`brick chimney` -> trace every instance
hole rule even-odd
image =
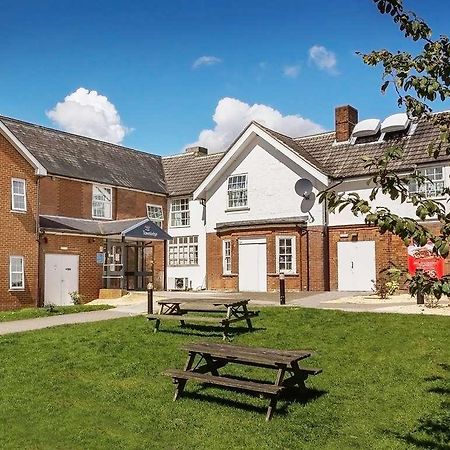
[[[192,146],[194,147],[189,147],[185,149],[185,153],[191,153],[195,156],[205,156],[209,153],[208,152],[207,148],[199,146]]]
[[[336,142],[342,142],[347,141],[350,139],[353,129],[358,122],[358,111],[353,107],[349,105],[343,105],[335,108],[335,122]]]

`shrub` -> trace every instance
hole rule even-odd
[[[74,305],[79,305],[83,303],[83,295],[76,291],[74,291],[69,293],[71,300]]]

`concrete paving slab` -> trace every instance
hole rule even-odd
[[[110,310],[95,311],[61,315],[6,322],[0,322],[0,335],[36,330],[52,327],[71,324],[85,323],[129,317],[131,315],[136,315],[126,311]]]

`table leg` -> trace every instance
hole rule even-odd
[[[291,366],[293,375],[292,376],[289,380],[290,381],[289,385],[293,385],[297,384],[299,388],[306,389],[306,387],[305,382],[308,377],[308,374],[301,370],[297,362],[293,362]]]
[[[274,411],[275,410],[278,398],[278,395],[274,395],[271,399],[269,405],[266,416],[266,421],[270,421],[273,415]],[[276,380],[274,384],[275,386],[279,386],[282,384],[286,370],[286,367],[280,367],[277,374]]]
[[[228,321],[225,321],[223,324],[223,340],[227,340],[229,337],[229,325]]]
[[[156,319],[155,321],[154,332],[155,333],[159,330],[160,322],[161,322],[160,319]]]
[[[178,381],[173,400],[175,402],[182,393],[185,387],[187,380],[178,380]],[[195,359],[196,353],[194,352],[190,352],[186,363],[183,371],[187,371],[191,369],[193,365]]]
[[[253,329],[250,317],[247,317],[246,320],[249,331],[253,331]],[[242,308],[245,316],[249,315],[248,314],[248,309],[246,304],[245,304],[241,306],[243,307]]]
[[[219,373],[217,369],[217,364],[216,364],[211,356],[206,354],[203,354],[203,358],[204,358],[208,366],[208,368],[212,375],[217,376],[219,376]]]

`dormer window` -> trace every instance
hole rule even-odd
[[[112,219],[112,188],[103,186],[93,185],[92,208],[92,217],[98,219]]]
[[[231,175],[228,180],[228,208],[232,209],[237,208],[247,207],[248,205],[247,174]]]
[[[429,168],[419,169],[416,171],[428,179],[419,185],[419,182],[416,180],[412,180],[409,185],[409,195],[411,196],[418,193],[423,194],[428,198],[437,197],[441,195],[444,188],[444,175],[442,167],[433,167]]]

